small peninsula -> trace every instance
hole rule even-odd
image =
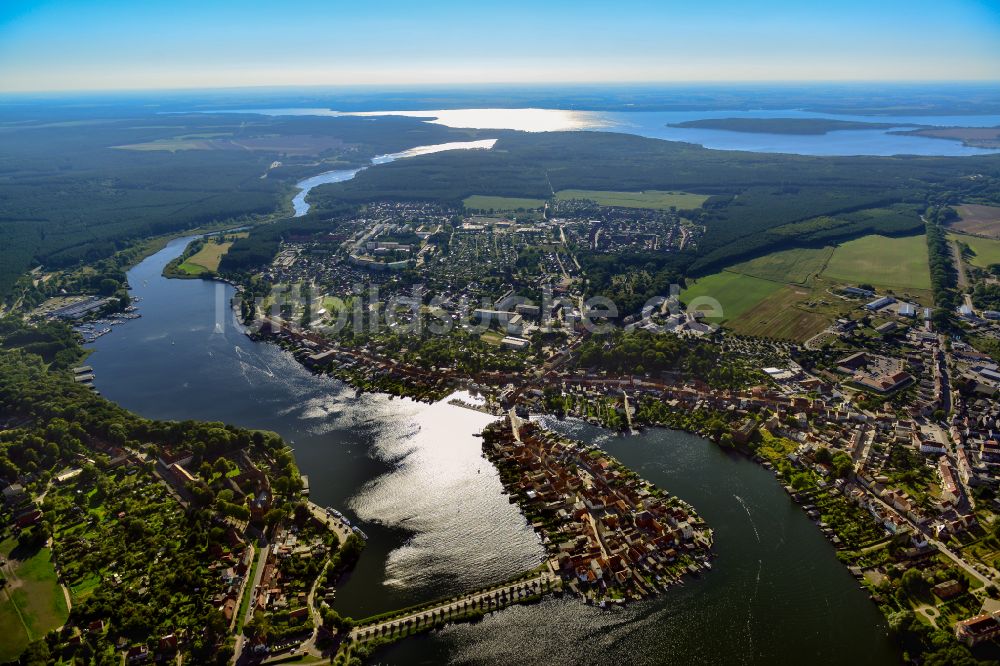
[[[798,135],[824,135],[832,131],[847,130],[886,129],[901,126],[897,124],[839,120],[816,118],[722,118],[718,119],[701,119],[668,124],[669,127],[698,129],[711,129],[747,133]]]
[[[993,149],[1000,148],[1000,126],[995,127],[947,127],[925,128],[892,133],[896,134],[936,138],[961,142],[964,146],[983,149]]]
[[[604,451],[564,437],[512,415],[487,427],[483,433],[483,454],[499,469],[504,486],[540,535],[549,552],[549,567],[563,578],[568,588],[589,602],[618,602],[650,596],[681,582],[683,576],[710,569],[712,532],[689,505],[646,482]]]

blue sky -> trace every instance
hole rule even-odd
[[[86,0],[38,1],[0,0],[0,91],[41,90],[94,90],[277,85],[498,83],[641,81],[1000,80],[1000,0],[876,0],[837,2],[833,0],[694,1],[582,0],[433,1],[364,0],[303,2],[207,0]]]

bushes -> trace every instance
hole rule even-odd
[[[996,284],[979,283],[974,289],[972,293],[973,304],[978,308],[993,310],[1000,310],[1000,285]]]

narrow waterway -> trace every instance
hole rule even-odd
[[[481,140],[461,142],[452,142],[415,147],[401,152],[381,155],[372,158],[371,166],[384,164],[401,159],[451,150],[491,150],[498,139]],[[302,180],[295,184],[299,191],[293,198],[294,217],[301,217],[308,212],[310,205],[306,200],[310,191],[319,185],[343,182],[351,179],[359,172],[367,167],[353,169],[331,170]]]

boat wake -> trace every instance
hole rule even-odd
[[[754,532],[757,542],[760,543],[761,542],[760,538],[759,533],[753,520],[748,506],[741,496],[734,494],[733,496],[742,506],[747,514],[749,520]]]
[[[755,580],[753,592],[749,598],[747,612],[746,628],[749,647],[745,655],[751,662],[753,659],[753,638],[752,623],[753,617],[752,608],[758,592],[762,568],[762,560],[758,559],[758,569]]]
[[[248,369],[254,369],[264,374],[269,378],[273,378],[276,376],[273,370],[265,363],[261,362],[261,366],[256,365],[245,360],[244,357],[250,357],[240,347],[239,345],[234,345],[234,351],[243,371],[244,378],[247,379],[248,383],[252,383],[246,371]]]
[[[758,558],[758,568],[754,584],[753,592],[750,596],[748,601],[746,625],[747,638],[749,643],[749,650],[745,653],[745,657],[752,661],[753,657],[753,633],[752,628],[753,614],[752,610],[754,602],[758,593],[760,580],[762,569],[762,560]],[[740,503],[747,515],[754,533],[756,539],[759,545],[761,541],[758,530],[750,512],[749,507],[743,498],[736,494],[732,496]]]

